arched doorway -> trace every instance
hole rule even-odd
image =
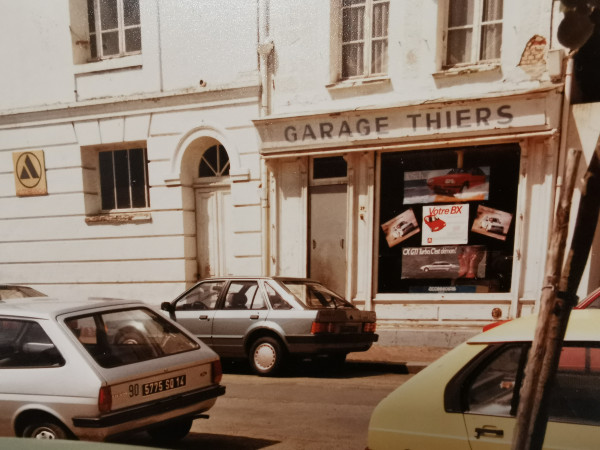
[[[220,144],[209,146],[203,153],[198,164],[194,186],[196,213],[197,254],[199,278],[230,275],[233,265],[233,252],[231,244],[232,232],[232,211],[229,156],[224,146]]]

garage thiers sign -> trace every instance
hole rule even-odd
[[[546,98],[518,98],[514,98],[432,105],[424,105],[363,111],[359,110],[336,113],[306,116],[266,118],[254,121],[262,140],[262,152],[266,154],[305,148],[345,146],[351,144],[384,144],[402,139],[421,139],[425,137],[442,137],[463,134],[480,134],[492,131],[521,130],[543,130],[548,128]]]

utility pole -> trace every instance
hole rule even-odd
[[[548,418],[547,400],[558,366],[562,344],[571,310],[577,299],[575,292],[580,280],[596,229],[600,208],[600,137],[584,178],[584,185],[573,235],[572,244],[564,266],[561,270],[568,227],[570,206],[580,152],[572,150],[568,154],[565,185],[562,191],[546,267],[546,285],[542,294],[540,310],[534,338],[526,368],[524,383],[521,390],[515,431],[512,446],[513,450],[525,450],[542,449]]]

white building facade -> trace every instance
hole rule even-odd
[[[539,0],[523,3],[495,0],[361,0],[249,1],[209,2],[61,0],[50,5],[2,1],[5,55],[8,82],[0,86],[2,102],[0,117],[0,279],[4,282],[27,283],[47,292],[142,298],[154,304],[173,297],[199,278],[214,275],[286,275],[319,278],[362,308],[375,310],[383,327],[462,329],[535,311],[544,281],[544,267],[566,146],[563,129],[571,109],[564,101],[564,55],[552,32],[561,18],[559,3]],[[587,268],[580,296],[598,284],[599,277]]]
[[[243,1],[232,2],[228,10],[214,16],[220,2],[120,1],[69,0],[54,2],[1,3],[4,65],[1,91],[2,111],[0,118],[1,213],[0,276],[3,282],[28,283],[51,295],[98,296],[137,298],[156,303],[173,297],[200,277],[215,274],[261,272],[260,159],[253,119],[258,115],[259,83],[256,54],[257,42],[256,3]]]

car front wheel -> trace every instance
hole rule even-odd
[[[179,419],[181,420],[174,421],[148,429],[148,433],[157,443],[165,443],[174,442],[183,439],[189,432],[192,426],[193,420],[191,419]]]
[[[68,439],[69,437],[68,433],[63,426],[55,422],[49,420],[47,421],[42,421],[38,423],[33,423],[26,426],[23,433],[23,437],[39,439]]]
[[[257,374],[263,376],[268,376],[276,374],[281,368],[284,357],[284,351],[281,344],[277,339],[270,337],[263,337],[258,339],[253,344],[249,356],[249,361],[253,371]]]

